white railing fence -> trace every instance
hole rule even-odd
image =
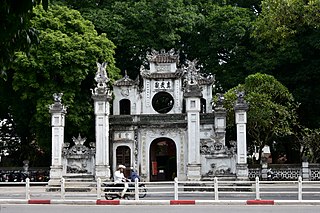
[[[172,181],[166,182],[140,182],[136,181],[130,184],[128,193],[132,195],[131,199],[140,200],[138,199],[157,200],[184,200],[189,199],[196,200],[233,200],[264,199],[272,199],[307,200],[320,198],[320,181],[303,181],[301,175],[296,181],[262,181],[257,177],[252,181],[227,181],[216,178],[212,181],[181,181],[176,178]],[[104,182],[99,179],[93,182],[67,182],[63,177],[58,185],[49,187],[48,182],[32,182],[28,179],[24,182],[0,182],[0,199],[63,199],[61,200],[70,199],[96,200],[105,199],[105,189],[120,188],[111,186],[112,182]],[[146,197],[140,198],[142,186],[139,185],[143,183],[147,193]]]

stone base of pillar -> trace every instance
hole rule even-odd
[[[96,165],[95,168],[95,179],[101,178],[100,179],[103,181],[109,181],[111,178],[110,170],[110,166],[106,165]]]
[[[190,181],[199,181],[201,178],[201,164],[189,164],[187,167],[187,180]]]
[[[236,167],[236,176],[237,180],[249,180],[249,178],[248,165],[246,164],[237,164]]]
[[[55,166],[55,165],[50,167],[50,179],[48,183],[49,188],[50,186],[54,187],[59,186],[61,185],[61,181],[62,177],[63,166]]]
[[[59,181],[62,177],[62,173],[63,167],[62,165],[60,166],[54,165],[50,167],[50,179],[59,179]]]

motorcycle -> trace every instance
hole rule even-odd
[[[267,174],[267,180],[272,181],[278,181],[280,179],[277,174],[276,174],[270,169],[268,169]]]
[[[121,198],[121,193],[123,189],[123,184],[118,184],[112,183],[110,184],[103,184],[105,196],[106,200],[110,200],[119,199]],[[134,183],[129,183],[129,186],[124,196],[124,199],[130,200],[131,199],[135,199],[134,188]],[[146,196],[147,190],[145,186],[145,184],[141,183],[137,186],[139,186],[139,198],[143,198]]]

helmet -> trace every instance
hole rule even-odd
[[[127,168],[123,165],[120,165],[119,164],[118,169],[124,169]]]

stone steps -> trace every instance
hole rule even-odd
[[[64,176],[65,180],[65,185],[66,189],[64,189],[68,192],[80,192],[91,191],[92,187],[96,187],[95,179],[93,175],[83,174],[69,174]]]
[[[94,188],[96,187],[96,181],[94,176],[93,175],[83,174],[66,174],[68,175],[64,175],[63,177],[65,181],[65,191],[68,192],[85,192],[90,191]],[[51,187],[49,185],[49,189],[50,187],[54,192],[54,188],[58,188],[61,186],[55,185],[51,185]],[[61,189],[56,189],[56,191],[59,191]]]

